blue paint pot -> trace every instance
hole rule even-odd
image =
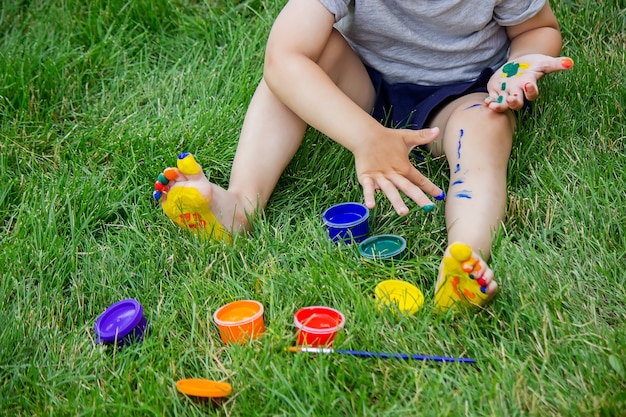
[[[107,308],[97,319],[94,328],[97,338],[96,343],[117,344],[120,348],[135,342],[139,342],[143,340],[145,330],[147,325],[147,321],[143,314],[143,307],[136,299],[127,299],[118,302]]]
[[[335,205],[327,209],[322,215],[322,219],[325,226],[331,239],[336,242],[342,242],[348,244],[355,242],[359,243],[367,238],[369,234],[369,226],[368,222],[369,216],[369,210],[365,205],[353,202],[348,202]]]

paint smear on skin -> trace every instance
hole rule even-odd
[[[572,59],[567,57],[568,58],[563,58],[561,62],[563,67],[566,69],[571,69],[574,64],[573,60]]]
[[[454,173],[456,173],[460,172],[460,164],[456,164],[455,170]]]
[[[503,73],[503,77],[508,78],[515,76],[523,75],[523,71],[519,71],[529,68],[529,63],[517,63],[512,61],[504,65],[502,69]]]
[[[501,85],[501,90],[504,91],[506,90],[506,84],[504,81]]]
[[[472,197],[470,193],[468,192],[459,192],[461,193],[456,193],[455,195],[457,198],[472,199]]]
[[[455,185],[459,185],[464,183],[464,180],[462,179],[460,179],[455,181],[451,184],[454,186]]]
[[[464,130],[462,129],[460,129],[460,135],[458,143],[457,152],[457,156],[459,160],[461,157],[461,148],[462,144],[461,143],[461,139],[462,139],[464,134]]]
[[[475,103],[477,104],[474,104],[470,106],[465,108],[464,110],[466,110],[477,107],[480,107],[484,104],[479,103]]]

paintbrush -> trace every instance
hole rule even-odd
[[[397,353],[392,353],[374,352],[355,350],[347,350],[313,347],[290,347],[289,352],[297,352],[318,353],[329,354],[334,353],[348,355],[363,358],[370,358],[375,357],[385,359],[420,360],[418,361],[452,362],[476,363],[475,359],[438,356],[432,356],[415,354]]]

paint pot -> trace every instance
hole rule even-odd
[[[405,240],[403,237],[391,234],[386,234],[382,235],[371,236],[359,244],[358,248],[361,255],[366,258],[374,260],[401,260],[405,255],[407,245]]]
[[[424,296],[420,289],[414,285],[405,281],[397,280],[387,280],[378,284],[375,289],[375,296],[377,306],[380,312],[384,308],[389,308],[394,311],[398,311],[404,315],[410,315],[415,314],[424,303]]]
[[[369,209],[363,204],[352,202],[347,202],[332,206],[322,213],[322,219],[325,226],[331,239],[336,242],[343,242],[347,244],[354,242],[358,243],[366,239],[369,234],[369,226],[368,222],[369,214]]]
[[[147,321],[143,314],[143,307],[136,299],[126,299],[115,303],[108,307],[97,319],[94,328],[97,337],[96,343],[115,344],[120,348],[135,342],[139,342],[143,340],[145,330],[147,325]]]
[[[244,344],[251,340],[259,338],[265,331],[263,316],[264,309],[262,304],[257,301],[251,300],[240,300],[226,304],[215,311],[213,318],[219,329],[221,339],[227,344]]]
[[[299,309],[294,316],[294,323],[297,329],[296,340],[296,344],[302,346],[330,346],[338,332],[345,326],[345,316],[340,312],[332,308],[321,306],[312,306]]]

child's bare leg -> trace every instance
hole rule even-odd
[[[511,149],[514,121],[511,113],[495,113],[483,104],[484,94],[473,94],[449,104],[433,121],[433,125],[445,126],[442,137],[432,150],[436,153],[445,153],[450,169],[450,181],[446,204],[446,221],[449,244],[440,267],[436,291],[436,303],[443,311],[457,303],[464,305],[486,305],[497,293],[497,284],[493,277],[493,272],[486,264],[491,254],[492,234],[497,230],[505,212],[506,198],[506,172]],[[458,241],[467,247],[455,245]]]
[[[219,228],[231,233],[238,233],[247,230],[249,217],[266,205],[280,176],[300,146],[307,124],[280,101],[262,79],[251,101],[245,118],[232,169],[229,188],[225,189],[209,182],[203,174],[192,177],[185,175],[173,180],[156,197],[162,205],[167,204],[168,196],[178,187],[188,187],[196,189],[204,200],[203,204],[208,206],[216,221],[207,221],[207,229],[217,235],[214,231],[214,224],[219,224]],[[333,31],[326,48],[319,58],[318,63],[345,93],[364,109],[369,109],[373,104],[374,94],[370,79],[362,63],[337,31]],[[194,218],[194,213],[176,213],[172,216],[163,206],[166,213],[174,222],[177,216]],[[191,206],[183,193],[179,193],[180,198],[186,201],[185,207]],[[176,206],[182,206],[179,200]]]

